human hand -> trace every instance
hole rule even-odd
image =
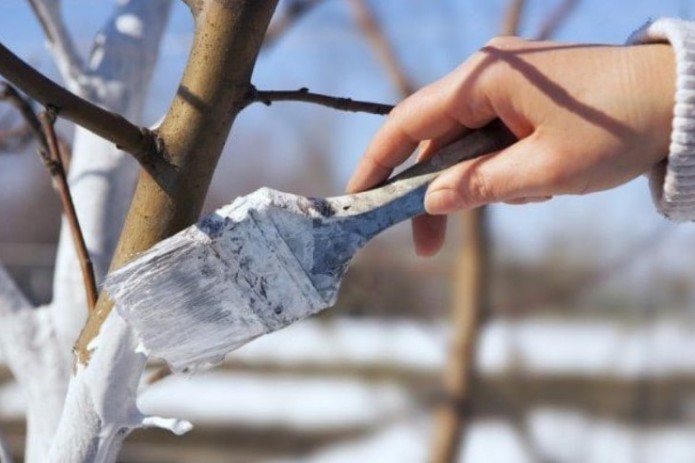
[[[412,220],[416,251],[421,255],[432,255],[440,249],[444,240],[446,213],[500,201],[516,204],[548,199],[557,194],[582,194],[608,189],[626,182],[647,171],[665,158],[668,151],[675,92],[675,67],[673,53],[667,43],[621,47],[561,44],[550,42],[530,42],[510,37],[498,37],[449,74],[415,93],[395,107],[364,153],[347,187],[349,193],[366,189],[382,181],[420,145],[419,159],[423,159],[472,128],[478,128],[497,118],[501,119],[520,141],[507,149],[456,165],[443,172],[428,188],[424,204],[429,214]]]

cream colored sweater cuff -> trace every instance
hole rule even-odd
[[[657,209],[666,216],[675,221],[695,221],[695,23],[678,19],[663,18],[648,23],[633,34],[628,43],[669,42],[673,48],[676,59],[676,89],[674,114],[669,152],[667,160],[654,168],[650,174],[650,186]]]

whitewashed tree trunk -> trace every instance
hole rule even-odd
[[[107,297],[100,297],[95,311],[86,322],[86,299],[78,261],[64,223],[59,245],[52,304],[34,311],[5,272],[0,269],[0,347],[30,402],[26,462],[115,462],[123,440],[133,428],[148,426],[163,427],[179,434],[190,428],[190,423],[141,415],[136,405],[137,391],[147,357],[140,351],[131,330],[112,308]],[[245,106],[254,63],[278,0],[186,0],[197,23],[191,55],[181,82],[185,95],[177,94],[157,136],[166,150],[149,153],[156,156],[166,153],[168,163],[177,167],[170,172],[139,176],[135,204],[131,207],[115,260],[115,266],[193,221],[198,216],[217,161],[236,115]],[[102,32],[97,36],[90,56],[83,65],[60,18],[59,0],[28,0],[40,19],[66,86],[81,96],[138,123],[170,6],[170,0],[120,0]],[[131,194],[135,164],[111,145],[86,131],[77,129],[69,179],[78,216],[96,269],[97,280],[102,280],[113,254]],[[186,94],[195,95],[205,112],[188,103]],[[75,347],[75,364],[69,358],[79,330],[84,326]]]
[[[145,424],[160,425],[158,420],[144,420],[135,409],[136,388],[144,366],[144,356],[136,353],[129,329],[113,314],[105,325],[100,341],[102,346],[87,367],[79,367],[71,380],[72,346],[86,318],[87,308],[84,286],[69,230],[63,222],[57,258],[53,300],[50,305],[35,310],[19,291],[5,271],[0,267],[0,344],[7,362],[24,393],[28,404],[26,462],[65,461],[114,461],[127,430]],[[121,0],[95,41],[91,55],[83,67],[76,54],[60,18],[58,0],[30,0],[46,31],[50,49],[68,88],[86,98],[135,122],[139,122],[160,43],[171,5],[170,0]],[[110,143],[79,127],[76,132],[69,179],[77,213],[94,265],[98,281],[106,273],[132,192],[138,164]]]
[[[136,123],[141,123],[143,104],[146,99],[149,81],[155,65],[161,37],[171,5],[170,0],[133,0],[120,3],[104,29],[96,37],[95,46],[82,74],[72,78],[70,88],[79,88],[82,96]],[[106,141],[79,126],[76,131],[69,179],[77,213],[94,266],[97,282],[101,281],[109,265],[131,197],[138,165],[129,156]],[[66,346],[72,346],[86,318],[86,297],[78,261],[67,225],[63,223],[60,239],[54,282],[54,298],[52,309],[59,333]]]

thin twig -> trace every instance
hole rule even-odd
[[[377,54],[384,67],[390,79],[394,84],[402,97],[407,96],[414,92],[414,88],[396,57],[396,54],[377,22],[367,4],[362,0],[350,0],[349,3],[352,8],[355,19],[357,23]]]
[[[88,305],[90,311],[94,309],[98,295],[92,262],[81,230],[67,180],[54,127],[55,115],[50,109],[38,115],[47,145],[38,150],[52,178],[53,184],[59,195],[63,207],[63,211],[68,222],[80,265],[84,282]]]
[[[392,105],[370,102],[355,100],[348,98],[337,97],[310,92],[307,88],[300,88],[299,90],[287,91],[270,91],[258,90],[253,86],[247,95],[246,104],[258,102],[268,105],[280,101],[294,101],[311,103],[325,106],[342,111],[357,112],[362,112],[380,115],[384,115],[389,113],[393,109]]]
[[[23,124],[18,127],[2,131],[0,131],[0,150],[15,150],[20,148],[33,139],[38,138],[40,144],[44,147],[46,147],[44,132],[36,115],[30,101],[19,94],[15,88],[5,82],[0,82],[0,100],[5,102],[16,109],[22,117]],[[58,140],[63,165],[65,170],[69,170],[71,146],[69,142],[59,135]],[[10,144],[14,142],[14,146]]]
[[[524,0],[509,0],[508,6],[505,12],[500,29],[500,35],[518,35],[522,12],[524,5]]]
[[[0,98],[17,108],[28,125],[34,132],[39,143],[38,153],[52,178],[53,184],[59,195],[65,215],[69,225],[81,267],[90,310],[94,308],[98,294],[94,274],[92,262],[86,247],[70,192],[65,172],[64,161],[65,154],[59,142],[54,129],[55,114],[47,110],[37,117],[29,101],[25,98],[13,87],[6,83],[2,83],[0,90]]]
[[[170,172],[172,167],[162,155],[163,150],[155,134],[147,128],[136,126],[120,115],[107,111],[72,93],[52,81],[22,60],[0,43],[0,73],[10,82],[45,107],[52,107],[59,111],[61,116],[112,142],[122,149],[132,154],[141,165],[158,179]]]
[[[283,34],[293,25],[324,0],[292,0],[284,10],[283,14],[279,16],[271,23],[266,32],[263,44],[264,48],[274,45]]]
[[[39,121],[30,102],[25,98],[12,86],[4,82],[0,82],[0,100],[1,100],[12,106],[19,111],[23,119],[29,126],[34,133],[39,139],[41,145],[46,146],[46,140]]]
[[[579,3],[579,0],[563,0],[557,7],[553,9],[547,17],[542,23],[535,37],[536,40],[547,40],[556,34],[557,30],[565,23],[570,14]]]
[[[17,127],[4,130],[0,129],[0,152],[7,153],[14,153],[21,149],[34,139],[34,135],[32,130],[28,124],[24,123]]]
[[[83,64],[72,39],[62,19],[60,12],[60,0],[28,0],[29,3],[42,27],[49,46],[52,50],[56,59],[56,64],[66,82],[76,82],[75,76],[82,74]]]

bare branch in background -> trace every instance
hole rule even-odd
[[[506,9],[500,29],[500,35],[518,35],[522,12],[525,1],[523,0],[510,0]]]
[[[15,153],[25,147],[34,139],[33,132],[27,124],[24,123],[20,126],[8,129],[0,129],[0,152],[5,153]]]
[[[37,138],[39,145],[38,152],[49,172],[52,178],[53,184],[59,195],[66,218],[70,226],[75,246],[80,259],[85,287],[90,308],[95,306],[98,293],[96,287],[93,268],[79,224],[70,192],[63,162],[65,154],[60,154],[62,150],[54,129],[54,115],[49,115],[47,111],[37,117],[29,101],[19,94],[17,90],[6,82],[0,88],[0,98],[13,106],[21,113],[26,125]]]
[[[12,106],[19,112],[23,120],[38,138],[40,143],[45,146],[46,142],[42,130],[41,125],[30,103],[27,99],[20,95],[18,91],[12,86],[4,82],[0,83],[0,100],[3,101]]]
[[[394,51],[377,22],[372,12],[364,0],[348,0],[351,7],[356,21],[365,36],[372,46],[383,65],[385,70],[401,96],[405,97],[413,93],[414,87],[411,83],[398,60]]]
[[[59,70],[66,82],[74,82],[76,77],[82,74],[83,66],[82,60],[76,50],[74,43],[67,30],[60,14],[60,8],[61,4],[60,0],[28,0],[30,5],[33,10],[43,29],[48,42],[48,45],[53,55],[56,59],[56,63]]]
[[[122,149],[132,154],[144,168],[158,178],[170,171],[171,167],[161,154],[161,147],[154,133],[146,128],[136,126],[120,115],[107,111],[72,93],[52,81],[22,60],[0,43],[0,73],[10,82],[32,98],[45,106],[57,109],[63,117],[114,143]]]
[[[39,117],[46,144],[39,149],[40,155],[52,178],[53,184],[59,195],[65,216],[69,224],[75,247],[80,263],[89,309],[94,310],[98,295],[93,266],[79,223],[70,191],[60,152],[59,145],[54,128],[55,115],[46,111],[41,113]]]
[[[321,105],[342,111],[357,112],[362,112],[380,115],[384,115],[389,113],[393,107],[392,105],[364,101],[354,100],[347,98],[337,97],[310,92],[308,88],[302,88],[292,91],[268,91],[258,90],[252,87],[247,96],[247,104],[259,102],[269,106],[274,102],[285,101],[290,101],[311,103]]]
[[[11,86],[4,82],[0,82],[0,101],[4,102],[15,109],[20,115],[20,121],[18,126],[14,127],[11,125],[16,125],[14,113],[6,113],[0,120],[0,126],[11,126],[6,129],[0,128],[0,152],[15,152],[23,148],[37,137],[41,138],[44,135],[39,122],[35,115],[34,110],[29,100],[22,96]],[[63,165],[66,171],[69,167],[71,147],[70,143],[62,137],[58,136],[58,142]]]
[[[273,46],[283,34],[298,21],[308,13],[316,6],[325,0],[292,0],[277,19],[273,20],[266,32],[263,45],[264,47]]]
[[[435,415],[435,426],[430,459],[434,463],[452,463],[457,460],[461,450],[464,431],[471,420],[471,400],[473,384],[476,380],[476,372],[474,366],[477,341],[480,333],[480,326],[488,312],[490,288],[489,281],[490,257],[490,236],[487,220],[487,208],[481,207],[461,214],[461,230],[463,239],[459,249],[454,276],[455,282],[454,286],[451,322],[452,334],[443,381],[445,401],[436,408]],[[510,0],[500,27],[500,34],[505,35],[517,35],[524,5],[524,0]]]
[[[554,8],[542,23],[535,37],[536,40],[547,40],[556,34],[557,30],[562,26],[575,8],[579,4],[579,0],[563,0],[555,9]]]

